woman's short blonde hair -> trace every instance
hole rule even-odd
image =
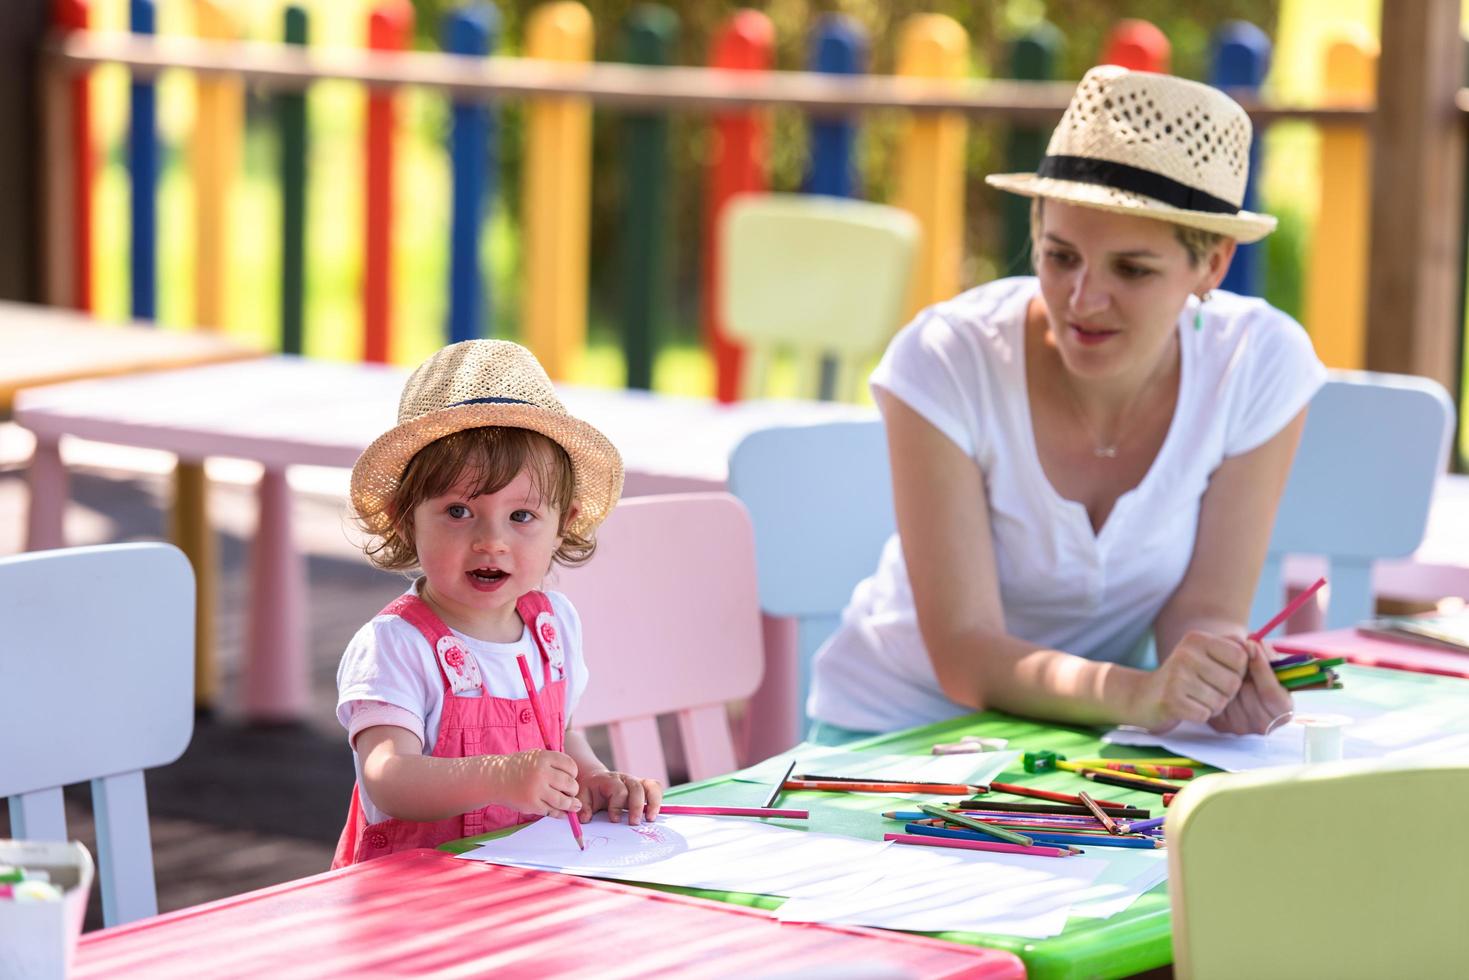
[[[1170,223],[1176,238],[1188,253],[1190,265],[1196,267],[1213,249],[1226,240],[1227,236],[1217,233],[1174,223]],[[1032,198],[1030,213],[1030,224],[1032,251],[1032,257],[1039,245],[1045,197],[1037,196]]]

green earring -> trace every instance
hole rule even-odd
[[[1212,292],[1212,290],[1206,292],[1198,297],[1198,303],[1196,307],[1193,326],[1196,332],[1201,331],[1203,326],[1202,311],[1204,303],[1208,300]]]

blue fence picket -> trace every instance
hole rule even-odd
[[[156,319],[157,276],[156,271],[157,245],[157,213],[156,198],[159,162],[156,116],[156,83],[151,79],[134,78],[130,85],[130,115],[128,157],[131,185],[130,270],[131,316],[138,321],[152,321]],[[156,32],[155,0],[131,0],[129,8],[130,29],[135,34],[150,35]]]
[[[1211,47],[1210,84],[1223,89],[1240,90],[1256,96],[1270,67],[1271,44],[1265,33],[1255,25],[1242,21],[1230,21],[1222,25],[1215,34]],[[1221,284],[1222,288],[1244,295],[1262,295],[1262,245],[1253,243],[1239,246],[1229,271]],[[1251,145],[1248,180],[1243,206],[1247,210],[1258,210],[1257,188],[1260,164],[1261,133],[1257,131]]]
[[[451,141],[452,196],[448,334],[452,343],[488,335],[489,290],[480,266],[479,249],[480,233],[493,196],[496,163],[494,121],[489,105],[481,99],[466,98],[453,101]],[[493,48],[500,29],[499,10],[488,4],[474,4],[454,10],[444,17],[442,45],[447,53],[485,57]]]

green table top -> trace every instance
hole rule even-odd
[[[1172,962],[1169,904],[1165,884],[1148,892],[1126,910],[1107,919],[1071,918],[1061,935],[1040,940],[1001,935],[960,932],[926,933],[950,941],[1007,950],[1023,958],[1031,978],[1123,977]],[[1159,750],[1102,745],[1097,730],[1040,723],[994,712],[986,712],[854,743],[847,748],[927,755],[935,742],[954,741],[966,734],[1007,738],[1011,749],[1056,751],[1071,758],[1119,758],[1170,755]],[[913,809],[898,798],[872,794],[844,794],[792,790],[781,795],[779,806],[809,809],[810,820],[770,820],[780,826],[880,840],[884,834],[901,830],[901,824],[881,817],[882,810]],[[999,779],[1070,793],[1086,788],[1102,798],[1162,812],[1159,795],[1097,785],[1068,772],[1026,774],[1017,766]],[[672,788],[666,798],[683,803],[760,805],[770,788],[725,776]],[[778,908],[784,898],[657,885],[648,887],[766,909]],[[448,843],[442,848],[459,854],[498,833]]]

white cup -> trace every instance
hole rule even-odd
[[[1307,763],[1336,761],[1343,758],[1343,747],[1344,729],[1353,720],[1346,716],[1335,714],[1318,714],[1314,715],[1297,715],[1293,720],[1302,727],[1304,735],[1303,742],[1303,760]]]

